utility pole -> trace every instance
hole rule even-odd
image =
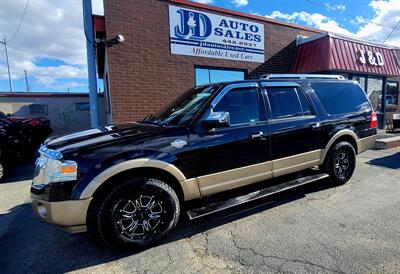
[[[28,71],[24,70],[25,80],[26,84],[26,88],[27,92],[30,92],[30,89],[28,81],[27,72]]]
[[[89,87],[89,100],[90,108],[91,124],[92,128],[99,127],[98,108],[97,80],[96,72],[95,53],[95,47],[93,26],[92,9],[92,5],[91,0],[83,0],[83,7],[84,33],[86,37],[87,56],[87,60]]]
[[[10,92],[13,92],[12,80],[11,77],[9,61],[7,47],[7,43],[5,37],[2,42],[1,40],[0,43],[2,43],[5,47],[6,60],[7,64],[8,72],[9,82]]]

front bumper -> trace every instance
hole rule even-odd
[[[36,197],[32,194],[32,206],[35,213],[39,220],[52,224],[56,225],[69,232],[82,232],[86,231],[86,217],[90,202],[92,198],[81,200],[72,200],[57,202],[50,202],[41,200]]]

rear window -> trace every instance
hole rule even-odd
[[[367,99],[364,91],[357,85],[352,83],[347,83],[317,82],[311,84],[311,85],[323,106],[328,114],[332,115],[366,111],[371,109],[370,105]]]

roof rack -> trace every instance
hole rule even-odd
[[[261,76],[260,79],[328,79],[345,80],[345,78],[341,75],[337,75],[319,74],[265,74]]]

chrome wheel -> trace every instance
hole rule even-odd
[[[140,240],[145,239],[150,236],[157,233],[162,229],[167,217],[167,213],[165,204],[162,198],[155,193],[150,194],[142,194],[135,198],[126,200],[121,200],[117,205],[114,211],[114,226],[117,232],[122,239],[130,241],[133,240]]]

